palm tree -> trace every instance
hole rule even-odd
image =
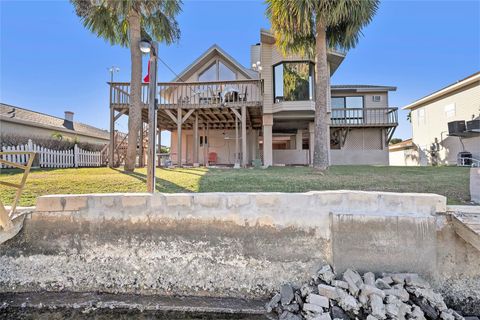
[[[85,27],[92,32],[108,41],[113,45],[117,44],[130,47],[131,59],[131,80],[128,131],[128,145],[125,166],[125,171],[133,171],[135,167],[139,131],[141,126],[141,110],[142,57],[139,47],[139,43],[142,38],[155,39],[169,44],[178,40],[180,35],[178,24],[175,18],[181,9],[182,0],[70,0],[74,6],[77,14],[81,19]]]
[[[266,0],[267,6],[267,15],[271,22],[278,46],[285,55],[292,54],[315,57],[315,123],[313,167],[325,171],[329,165],[329,149],[330,145],[329,118],[327,111],[327,103],[329,97],[328,86],[330,78],[327,61],[327,48],[333,48],[347,50],[355,46],[360,38],[362,28],[368,24],[376,13],[380,0]]]

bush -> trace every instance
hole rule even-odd
[[[29,139],[31,139],[33,143],[39,146],[53,150],[69,150],[73,149],[75,144],[80,148],[87,151],[100,151],[103,149],[104,145],[95,144],[82,142],[79,142],[77,138],[73,139],[65,138],[60,139],[56,136],[51,138],[35,137],[29,137],[17,135],[9,134],[11,135],[2,135],[0,141],[0,146],[12,146],[23,145],[27,144]]]

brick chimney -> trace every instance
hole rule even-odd
[[[65,118],[64,116],[65,121],[73,122],[74,113],[70,111],[65,111]]]

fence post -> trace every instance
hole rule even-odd
[[[78,167],[78,156],[79,156],[78,154],[79,152],[77,144],[75,144],[74,147],[74,167]]]

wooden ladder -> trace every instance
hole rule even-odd
[[[22,178],[20,183],[18,184],[13,183],[4,181],[0,181],[0,185],[4,185],[8,187],[12,187],[17,189],[17,190],[14,200],[9,213],[7,211],[0,199],[0,225],[4,231],[8,231],[12,229],[13,225],[12,221],[14,217],[17,206],[24,187],[34,159],[36,154],[35,152],[19,151],[9,151],[7,152],[0,152],[0,163],[4,164],[11,167],[22,169],[24,170]],[[28,155],[28,160],[26,165],[21,164],[5,160],[3,158],[7,155]]]

